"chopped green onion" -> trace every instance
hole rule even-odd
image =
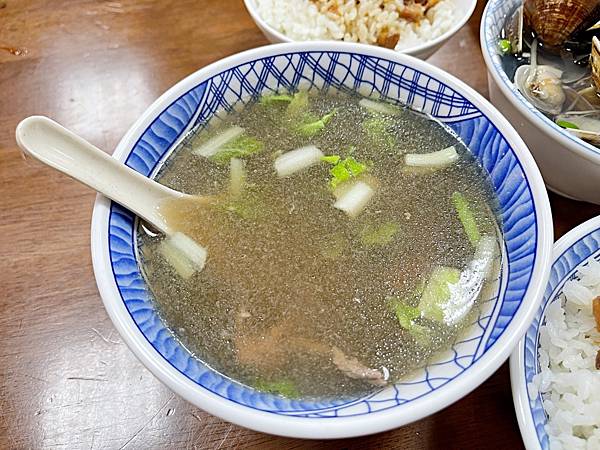
[[[382,143],[389,147],[396,146],[397,142],[395,136],[388,131],[388,127],[386,121],[384,117],[371,117],[363,122],[362,126],[367,135],[376,143]]]
[[[512,47],[510,41],[506,39],[500,39],[498,43],[498,47],[501,53],[504,55],[511,53]]]
[[[278,394],[285,397],[290,398],[298,398],[300,395],[294,383],[288,380],[269,381],[263,380],[258,380],[255,384],[255,388],[260,391],[274,394]]]
[[[454,268],[441,266],[435,268],[426,284],[421,297],[418,307],[421,312],[422,317],[444,323],[445,318],[444,313],[445,309],[451,297],[450,286],[458,283],[460,279],[460,271]]]
[[[366,164],[360,163],[357,161],[352,157],[347,157],[344,161],[345,164],[347,168],[351,171],[353,176],[357,176],[367,170],[367,168]]]
[[[210,157],[216,154],[224,146],[230,142],[235,140],[241,136],[244,132],[244,129],[238,126],[234,126],[220,133],[208,140],[197,148],[193,150],[193,153],[199,156]]]
[[[267,106],[275,103],[284,102],[291,102],[293,98],[293,96],[288,94],[270,94],[272,95],[268,95],[262,96],[260,97],[259,102],[261,105]]]
[[[321,159],[322,161],[327,162],[331,164],[336,164],[340,161],[341,157],[338,155],[326,155],[328,156],[323,156]]]
[[[421,313],[418,308],[407,305],[400,301],[395,304],[394,311],[396,316],[401,326],[406,329],[410,330],[414,324],[414,320],[420,317]]]
[[[415,341],[424,348],[431,344],[432,336],[432,331],[427,327],[417,323],[415,321],[421,317],[421,312],[419,308],[411,306],[396,297],[388,298],[392,310],[398,320],[401,327],[408,331]]]
[[[352,176],[352,174],[348,168],[347,168],[343,162],[337,164],[330,169],[330,173],[333,177],[332,182],[333,180],[332,187],[334,187],[339,183],[349,180]]]
[[[323,130],[327,124],[335,114],[337,112],[334,110],[327,114],[320,119],[312,122],[301,125],[297,128],[298,133],[306,137],[311,137],[317,134]]]
[[[297,117],[306,113],[308,109],[309,103],[308,91],[300,91],[295,93],[287,107],[286,111],[289,116],[293,117]]]
[[[330,181],[330,186],[333,190],[341,183],[349,180],[350,178],[358,176],[367,170],[367,165],[357,161],[352,157],[348,157],[343,160],[339,160],[330,170],[332,177]]]
[[[218,164],[228,164],[231,158],[243,158],[259,152],[263,150],[263,144],[255,138],[251,137],[242,136],[222,146],[216,153],[209,157],[210,160]]]
[[[409,331],[414,340],[418,344],[422,347],[428,347],[431,345],[433,337],[432,335],[433,331],[426,326],[414,323],[413,323]]]
[[[368,225],[363,228],[360,235],[361,242],[365,247],[384,246],[392,242],[399,229],[398,225],[393,222],[388,222],[378,226]]]
[[[476,247],[479,242],[481,237],[475,218],[468,201],[464,195],[458,192],[454,192],[452,195],[452,200],[453,204],[467,236],[472,245]]]
[[[555,123],[559,126],[563,128],[572,129],[579,129],[579,127],[575,124],[571,122],[563,120],[559,120]]]

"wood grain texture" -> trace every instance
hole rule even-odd
[[[269,436],[234,426],[189,405],[160,384],[133,356],[116,333],[103,308],[94,281],[89,253],[90,219],[94,193],[56,173],[22,157],[14,141],[14,129],[19,120],[31,114],[47,114],[109,152],[142,111],[169,86],[200,67],[231,54],[267,43],[244,10],[241,0],[104,1],[100,0],[0,0],[0,229],[0,448],[110,449],[115,448],[295,448],[516,449],[522,447],[511,399],[508,369],[506,365],[469,396],[433,416],[397,430],[365,438],[333,441],[303,441]],[[465,81],[486,96],[486,75],[477,40],[482,3],[469,24],[430,60]],[[600,213],[600,208],[551,195],[557,237],[584,220]]]

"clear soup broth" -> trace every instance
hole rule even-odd
[[[499,229],[495,198],[488,177],[455,134],[435,120],[405,108],[352,95],[299,92],[266,97],[248,103],[186,136],[156,177],[159,182],[182,192],[206,196],[199,202],[179,201],[164,205],[161,212],[184,234],[206,250],[205,262],[183,266],[174,263],[182,255],[168,246],[168,240],[139,229],[139,248],[143,271],[161,316],[177,338],[200,360],[232,379],[252,387],[288,397],[317,398],[362,395],[399,380],[425,364],[438,353],[449,348],[463,328],[472,322],[498,277]],[[443,150],[448,150],[419,161],[418,155]],[[290,164],[289,151],[304,148]]]

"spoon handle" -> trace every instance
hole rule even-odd
[[[186,195],[170,189],[140,174],[52,120],[43,116],[31,116],[20,122],[16,130],[17,143],[23,151],[47,165],[81,182],[132,211],[166,234],[170,231],[165,219],[158,213],[158,207],[163,200]]]

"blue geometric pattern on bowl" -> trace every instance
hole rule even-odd
[[[532,105],[516,88],[504,71],[501,61],[501,57],[497,50],[500,33],[506,18],[510,14],[514,11],[516,7],[522,4],[522,0],[490,0],[487,5],[482,19],[485,36],[486,50],[489,54],[495,70],[505,85],[514,92],[514,96],[521,104],[535,115],[540,120],[563,135],[565,137],[581,147],[586,149],[597,155],[600,155],[600,149],[577,138],[557,125]]]
[[[524,341],[524,375],[527,383],[531,382],[534,376],[540,372],[538,356],[539,340],[539,329],[544,324],[545,313],[549,305],[555,301],[561,301],[563,287],[566,281],[575,279],[579,280],[578,270],[587,264],[592,257],[600,262],[600,228],[591,232],[577,241],[560,255],[552,265],[551,272],[542,303],[533,321],[526,333]],[[542,397],[538,394],[535,398],[531,398],[527,389],[528,404],[540,445],[543,450],[549,450],[549,438],[545,429],[547,418],[542,402]]]
[[[216,75],[187,92],[165,109],[144,132],[131,151],[126,164],[145,175],[152,176],[164,161],[179,138],[197,124],[202,124],[220,110],[229,110],[236,102],[264,93],[301,87],[309,89],[335,89],[378,95],[428,113],[447,124],[465,143],[489,174],[498,197],[505,239],[503,271],[495,292],[484,304],[478,317],[468,329],[464,338],[409,380],[363,398],[315,402],[290,400],[259,392],[234,382],[211,370],[189,354],[160,320],[138,267],[135,249],[135,217],[113,202],[109,219],[109,249],[116,284],[127,309],[142,333],[159,354],[180,372],[204,389],[242,405],[273,413],[312,418],[355,416],[396,407],[427,395],[458,377],[490,349],[505,330],[519,307],[530,282],[537,244],[537,227],[534,204],[530,187],[515,153],[489,119],[464,97],[440,81],[409,67],[384,59],[361,54],[338,52],[298,52],[279,55],[250,61]]]

